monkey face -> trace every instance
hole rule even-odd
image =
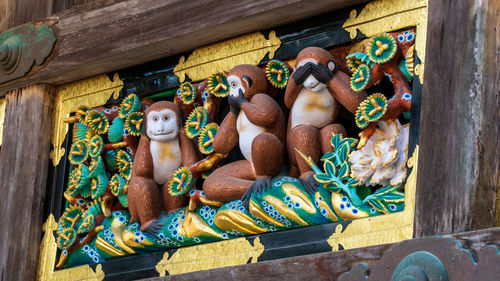
[[[241,95],[239,94],[244,95],[246,89],[243,85],[244,82],[237,76],[233,75],[231,75],[227,77],[228,82],[230,86],[230,96],[237,97],[238,97]],[[247,87],[248,89],[248,84]]]
[[[178,137],[179,133],[179,129],[176,112],[175,112],[170,109],[165,109],[158,111],[154,111],[150,110],[147,114],[147,126],[146,130],[147,132],[147,136],[152,140],[161,142],[165,142],[169,141]]]
[[[297,65],[297,70],[292,74],[296,84],[302,84],[304,88],[315,92],[319,92],[327,87],[326,83],[333,77],[333,71],[335,68],[335,64],[332,60],[328,62],[326,66],[319,62],[311,58],[300,61]]]
[[[230,95],[234,97],[239,97],[241,92],[247,100],[251,100],[254,95],[263,93],[267,93],[268,86],[266,77],[265,72],[255,65],[243,64],[234,67],[228,74],[228,82],[230,86]]]

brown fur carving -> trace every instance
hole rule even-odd
[[[268,93],[268,85],[264,72],[256,66],[250,65],[240,65],[233,68],[229,73],[227,78],[231,88],[229,97],[230,111],[224,119],[214,140],[214,153],[228,154],[237,144],[246,159],[227,164],[215,170],[204,182],[203,190],[207,197],[212,200],[227,202],[241,198],[245,206],[248,206],[251,194],[255,192],[260,192],[271,186],[271,179],[281,171],[284,162],[285,148],[284,150],[286,120],[279,105]]]
[[[307,191],[311,193],[315,192],[318,184],[313,177],[313,172],[307,163],[301,158],[296,149],[311,157],[318,164],[321,155],[332,150],[330,140],[333,134],[347,134],[342,125],[335,124],[340,108],[339,103],[352,113],[356,112],[358,106],[367,96],[365,92],[355,93],[350,86],[350,77],[341,71],[337,71],[333,56],[326,50],[315,47],[310,47],[302,50],[296,58],[296,69],[292,74],[287,86],[285,94],[285,104],[290,110],[287,139],[287,147],[291,168],[290,175],[299,178]]]
[[[198,160],[196,150],[190,139],[186,136],[181,126],[179,108],[173,102],[161,101],[151,105],[145,115],[143,130],[133,165],[128,191],[128,202],[131,215],[131,221],[141,221],[141,230],[155,235],[161,226],[156,222],[162,210],[170,211],[187,205],[187,197],[172,197],[168,191],[168,184],[172,174],[181,166],[190,166]]]

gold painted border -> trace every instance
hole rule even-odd
[[[172,275],[211,269],[222,267],[246,264],[251,258],[251,263],[257,262],[259,256],[264,252],[265,248],[261,243],[259,237],[255,238],[252,246],[246,238],[241,237],[228,240],[181,248],[179,248],[170,258],[168,252],[165,252],[163,259],[156,265],[156,269],[161,276],[165,276],[167,272]]]
[[[174,74],[179,78],[180,82],[184,82],[186,75],[193,81],[200,81],[209,77],[214,73],[221,72],[227,72],[236,65],[245,64],[258,65],[267,53],[271,60],[274,56],[275,52],[280,48],[281,42],[273,29],[269,34],[267,40],[262,33],[256,32],[195,49],[187,59],[183,56],[179,59],[179,63],[174,67]]]

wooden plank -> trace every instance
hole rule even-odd
[[[127,0],[96,8],[95,5],[103,5],[100,1],[94,2],[50,17],[44,24],[52,25],[58,37],[58,42],[56,48],[44,67],[25,78],[0,87],[0,92],[35,83],[61,84],[147,62],[191,50],[197,47],[243,34],[277,26],[356,4],[366,2],[366,0],[316,0],[312,1],[302,0],[205,0],[195,1],[173,0]]]
[[[341,274],[350,270],[356,264],[361,262],[372,268],[383,257],[391,263],[379,263],[377,267],[379,277],[383,274],[389,274],[389,278],[375,278],[375,280],[390,280],[392,271],[387,272],[387,269],[393,269],[406,255],[415,251],[428,251],[436,254],[449,267],[455,263],[459,264],[459,260],[453,260],[458,256],[446,255],[447,252],[454,252],[463,254],[462,250],[451,238],[460,242],[466,250],[471,251],[475,253],[489,245],[500,245],[500,228],[496,228],[473,232],[463,233],[442,237],[435,237],[414,239],[392,244],[387,244],[361,248],[303,256],[222,268],[169,276],[146,279],[152,281],[165,281],[170,280],[174,281],[195,280],[317,280],[337,280]],[[498,269],[499,258],[494,256],[486,266],[491,266],[490,271],[495,265]],[[449,276],[457,276],[456,265]],[[472,280],[456,278],[451,280]],[[483,260],[479,260],[480,265]],[[487,275],[488,271],[483,273]]]
[[[31,21],[35,21],[42,20],[46,18],[51,14],[52,10],[52,0],[2,0],[0,3],[0,33],[8,29]]]
[[[73,8],[77,8],[81,6],[82,5],[93,2],[106,2],[102,0],[53,0],[53,8],[52,13],[56,13],[67,10]]]
[[[0,223],[2,230],[0,234],[0,272],[1,280],[34,280],[36,276],[37,259],[42,230],[42,218],[43,208],[42,204],[46,191],[47,172],[49,161],[48,157],[50,148],[50,134],[52,122],[52,101],[54,93],[52,87],[45,85],[36,85],[10,92],[6,96],[6,108],[2,148],[0,152],[0,192],[3,198],[0,208]]]
[[[414,233],[416,237],[428,235],[445,234],[493,226],[494,220],[500,148],[500,118],[499,114],[500,102],[499,93],[500,89],[499,28],[500,2],[493,0],[471,1],[435,1],[429,1],[429,8],[425,73],[422,98],[420,132],[420,151],[419,155]]]

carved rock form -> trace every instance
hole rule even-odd
[[[354,265],[349,272],[346,272],[339,277],[338,281],[360,281],[389,280],[393,281],[412,280],[416,281],[479,280],[497,280],[500,275],[500,251],[496,245],[485,246],[477,251],[466,249],[460,241],[444,237],[427,237],[404,241],[395,245],[377,262],[372,264],[360,263]],[[474,242],[475,246],[483,244],[480,237],[469,237],[475,240],[467,242]],[[498,232],[492,231],[492,235],[498,235]]]
[[[385,186],[390,185],[396,186],[402,183],[406,176],[406,164],[409,133],[409,124],[402,126],[398,120],[392,121],[389,120],[377,122],[379,128],[368,140],[365,146],[360,150],[352,152],[349,157],[349,162],[352,164],[351,169],[351,176],[366,185],[381,185]]]
[[[4,83],[23,76],[30,71],[34,64],[41,65],[51,52],[56,40],[54,33],[50,27],[42,25],[38,29],[30,24],[25,24],[0,34],[0,83]]]

